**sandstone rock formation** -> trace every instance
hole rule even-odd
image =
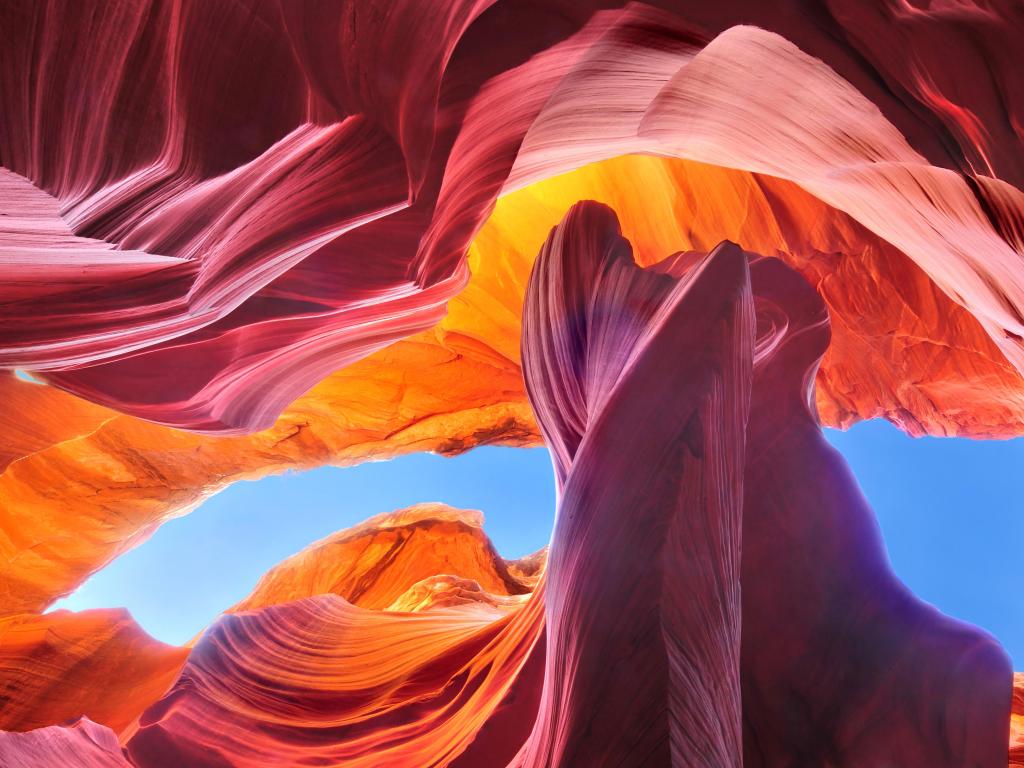
[[[834,339],[817,377],[817,408],[825,424],[845,426],[856,419],[884,415],[913,433],[1005,436],[1017,430],[1021,420],[1021,382],[971,316],[947,299],[908,258],[790,183],[692,163],[634,156],[607,161],[503,197],[468,251],[473,277],[438,329],[395,344],[331,376],[293,404],[272,429],[246,437],[212,438],[153,425],[11,376],[0,376],[0,391],[12,407],[6,411],[8,467],[0,476],[5,560],[0,566],[0,611],[36,611],[75,588],[90,573],[146,537],[168,517],[182,514],[233,480],[326,463],[343,464],[415,450],[458,452],[483,443],[532,446],[540,440],[521,381],[518,344],[522,295],[535,252],[571,203],[588,193],[615,208],[642,264],[653,264],[667,252],[707,249],[716,231],[787,261],[818,286],[833,316]],[[36,430],[17,417],[22,410],[45,415]],[[720,196],[713,203],[694,196],[709,190]],[[798,221],[812,219],[815,227],[802,234]],[[729,211],[744,212],[730,221]]]
[[[134,765],[258,765],[309,760],[350,765],[525,765],[604,763],[775,765],[796,755],[814,764],[996,765],[1005,763],[1011,716],[1011,676],[1001,651],[989,638],[917,601],[890,575],[872,517],[836,453],[823,442],[809,397],[813,370],[828,343],[828,317],[819,295],[782,261],[750,256],[727,242],[706,256],[687,252],[641,270],[610,209],[587,202],[573,208],[542,249],[527,298],[523,346],[527,386],[555,461],[561,503],[547,569],[533,596],[499,611],[422,604],[423,580],[408,585],[412,563],[453,564],[438,556],[438,539],[455,543],[468,577],[433,580],[449,587],[503,574],[517,584],[480,532],[478,516],[431,504],[377,518],[315,544],[267,575],[242,612],[224,617],[199,639],[174,687],[140,717],[125,750]],[[401,613],[355,607],[345,598],[379,604],[406,586]],[[687,366],[666,367],[664,360],[683,353]],[[672,393],[673,419],[657,410]],[[664,397],[639,397],[661,386]],[[595,590],[601,600],[579,600]]]
[[[434,503],[379,515],[312,545],[267,573],[253,593],[199,637],[177,682],[161,701],[148,709],[128,735],[126,750],[135,765],[266,765],[315,760],[356,766],[429,764],[490,765],[502,751],[510,759],[524,739],[537,704],[542,657],[535,650],[543,629],[541,598],[532,591],[539,555],[516,567],[529,573],[521,583],[482,532],[482,514]],[[475,759],[469,744],[487,745]]]
[[[47,766],[73,766],[77,768],[131,768],[131,764],[124,756],[115,734],[108,729],[97,725],[85,717],[68,726],[50,726],[25,733],[3,733],[0,737],[0,760],[10,768],[43,768]]]
[[[521,609],[537,581],[541,556],[505,563],[482,530],[482,513],[431,503],[379,515],[310,546],[268,572],[251,595],[227,611],[240,612],[326,595],[337,595],[346,611],[357,605],[376,611],[424,612],[471,607],[474,615],[409,625],[412,638],[422,628],[474,629]],[[137,732],[139,716],[166,693],[179,678],[191,650],[159,644],[141,630],[124,610],[19,615],[0,619],[0,731],[29,731],[86,717],[88,734],[105,725],[126,742]],[[356,629],[351,631],[357,652],[368,652],[374,641]],[[394,632],[381,630],[378,653],[389,653]],[[535,641],[539,623],[527,626],[527,640]],[[385,622],[385,627],[405,627],[398,615]],[[201,637],[196,653],[203,654],[211,641]],[[324,685],[313,675],[309,685]],[[52,744],[49,736],[39,744]]]
[[[1019,211],[1022,179],[1012,67],[1003,53],[1024,27],[1024,13],[1008,2],[989,12],[942,7],[926,13],[845,0],[803,14],[779,14],[762,5],[728,1],[710,9],[680,0],[599,10],[596,3],[539,3],[522,10],[468,0],[436,8],[412,3],[382,17],[373,2],[329,8],[155,0],[113,3],[94,17],[71,2],[10,6],[2,19],[11,39],[4,77],[22,86],[5,89],[2,106],[9,126],[0,137],[6,217],[1,364],[26,368],[93,401],[158,422],[204,431],[237,432],[271,426],[285,406],[329,373],[440,320],[446,302],[466,285],[465,250],[501,193],[608,157],[644,151],[787,179],[903,252],[954,302],[970,311],[1013,372],[1024,366]],[[524,15],[547,35],[509,35]],[[938,64],[951,48],[960,56],[954,75]],[[403,54],[384,64],[378,54],[389,41]],[[167,378],[165,370],[188,370],[188,377]]]
[[[483,531],[483,515],[479,512],[456,509],[443,504],[431,503],[380,515],[317,542],[271,569],[259,582],[253,592],[230,610],[236,612],[285,603],[311,596],[329,594],[342,596],[353,605],[374,610],[387,609],[416,585],[431,577],[450,576],[474,581],[485,592],[498,596],[522,595],[532,591],[512,574]]]
[[[505,699],[539,634],[538,602],[501,618],[460,610],[437,609],[420,613],[386,613],[357,608],[337,596],[327,595],[222,618],[198,641],[177,683],[164,699],[141,716],[139,730],[126,747],[136,765],[220,765],[257,766],[315,761],[356,766],[449,764],[462,753]],[[501,758],[492,752],[476,765],[492,764]],[[522,727],[528,728],[529,718],[519,717]]]
[[[413,585],[386,608],[389,612],[420,612],[440,607],[447,608],[461,607],[485,610],[503,611],[519,607],[528,599],[528,595],[508,596],[496,595],[486,592],[476,580],[442,574],[425,578]]]
[[[610,209],[582,202],[550,236],[535,267],[524,313],[524,363],[528,390],[557,467],[561,500],[546,577],[548,659],[543,702],[533,734],[520,756],[521,766],[612,763],[774,766],[794,760],[815,765],[995,766],[1004,761],[1011,693],[1010,665],[996,641],[913,598],[889,569],[876,522],[840,457],[824,440],[811,405],[813,373],[830,340],[825,304],[809,284],[775,258],[750,257],[728,242],[707,255],[681,254],[645,271],[637,268]]]
[[[105,725],[117,733],[125,730],[140,713],[162,696],[177,678],[188,651],[155,641],[140,628],[123,609],[85,611],[78,613],[59,611],[42,615],[16,615],[0,619],[0,730],[27,731],[86,717],[95,724]]]
[[[1018,53],[1024,10],[1009,0],[958,3],[845,0],[793,3],[584,0],[311,3],[165,0],[53,1],[0,7],[0,398],[0,728],[38,730],[0,736],[0,762],[165,765],[319,763],[476,766],[669,762],[680,765],[867,764],[1002,766],[1010,691],[1004,659],[989,639],[918,604],[889,574],[870,513],[840,460],[824,447],[817,428],[882,415],[910,433],[1004,438],[1024,434],[1024,101]],[[415,522],[337,536],[283,564],[188,653],[153,643],[122,613],[41,613],[108,562],[231,482],[289,469],[357,462],[421,449],[453,454],[481,444],[538,445],[544,428],[563,493],[551,556],[505,563],[467,517],[440,521],[453,548]],[[590,204],[565,212],[582,198],[610,204],[635,252],[636,267],[612,217]],[[357,539],[372,555],[348,567]]]
[[[1010,768],[1019,768],[1024,765],[1024,673],[1017,672],[1014,676],[1014,688],[1011,721],[1010,754]]]
[[[754,315],[745,254],[733,244],[724,245],[682,280],[638,268],[609,208],[582,203],[553,231],[535,265],[524,311],[523,356],[527,387],[555,464],[561,499],[546,571],[547,661],[543,700],[533,733],[516,762],[524,766],[607,764],[739,765],[743,753],[739,670],[740,594],[739,590],[744,444],[753,349]],[[597,599],[579,599],[585,591]]]

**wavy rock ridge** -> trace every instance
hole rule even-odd
[[[434,503],[383,514],[310,546],[270,571],[247,598],[226,612],[244,612],[321,595],[338,595],[353,606],[367,606],[372,610],[419,612],[445,607],[467,606],[481,609],[484,619],[493,619],[521,606],[537,579],[517,561],[506,562],[498,556],[482,529],[482,514]],[[4,682],[1,730],[24,731],[85,716],[127,737],[135,731],[138,716],[165,693],[178,678],[190,652],[188,648],[171,647],[154,641],[139,628],[124,610],[72,612],[60,611],[39,616],[16,616],[0,623],[0,670]],[[543,562],[543,552],[528,558],[529,563]]]
[[[642,265],[654,264],[665,252],[709,249],[718,233],[785,260],[819,288],[833,319],[833,339],[817,376],[816,399],[822,422],[843,427],[855,419],[884,415],[912,432],[984,436],[1012,434],[1020,422],[1021,383],[972,317],[944,296],[911,261],[790,183],[688,162],[633,156],[610,160],[504,196],[468,251],[473,276],[464,292],[450,303],[448,317],[434,330],[397,343],[333,375],[291,405],[272,429],[245,437],[215,438],[156,426],[10,376],[0,376],[0,390],[11,408],[0,414],[7,430],[5,469],[0,475],[5,561],[0,564],[0,611],[33,612],[74,589],[87,575],[144,538],[165,519],[182,513],[231,481],[326,463],[343,464],[416,450],[457,452],[481,443],[538,444],[540,440],[521,379],[519,345],[521,300],[536,251],[572,202],[589,195],[614,207]],[[802,218],[816,221],[810,241],[795,226]],[[23,411],[41,414],[31,430],[18,416]]]

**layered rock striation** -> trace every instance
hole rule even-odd
[[[3,63],[5,128],[0,138],[5,215],[0,365],[24,368],[86,399],[148,420],[204,432],[237,433],[270,427],[286,406],[328,374],[436,323],[470,276],[463,256],[500,195],[598,160],[641,151],[787,180],[905,254],[941,292],[972,315],[1011,373],[1022,370],[1020,137],[1016,69],[1007,53],[1024,26],[1024,16],[1015,4],[922,9],[844,0],[790,14],[736,0],[710,8],[680,0],[649,4],[459,2],[441,7],[408,2],[381,13],[373,1],[336,7],[120,0],[93,14],[71,2],[10,5],[2,20],[11,42]],[[527,22],[545,35],[515,34]],[[799,229],[814,230],[814,218],[799,218]],[[955,50],[957,67],[942,65]]]

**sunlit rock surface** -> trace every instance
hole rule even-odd
[[[335,595],[327,595],[222,618],[197,644],[176,686],[140,719],[140,730],[128,744],[129,755],[139,765],[288,765],[318,759],[322,764],[411,766],[449,763],[463,751],[503,700],[540,632],[530,606],[500,619],[458,609],[437,609],[419,613],[386,613],[357,608]],[[493,752],[477,765],[493,764],[498,755]]]
[[[674,716],[641,735],[653,758],[686,764],[695,748],[726,764],[738,760],[734,676],[708,673],[741,657],[746,762],[837,752],[849,759],[999,765],[989,684],[1006,670],[987,641],[920,608],[879,565],[871,518],[841,464],[813,447],[822,477],[808,483],[784,464],[817,440],[814,410],[830,426],[882,415],[912,434],[1019,436],[1024,417],[1024,128],[1019,59],[1024,13],[1018,3],[802,2],[782,10],[772,3],[485,1],[316,4],[155,0],[91,4],[10,2],[0,9],[0,367],[0,614],[5,634],[3,690],[22,691],[10,718],[47,726],[84,712],[121,729],[124,714],[163,690],[170,651],[142,639],[123,615],[94,620],[39,613],[113,558],[231,482],[289,469],[350,463],[424,449],[451,454],[483,443],[539,444],[520,369],[521,312],[528,274],[550,230],[580,198],[612,206],[640,264],[680,276],[724,239],[792,266],[817,291],[830,318],[831,344],[790,362],[791,345],[754,353],[742,502],[735,502],[736,426],[744,398],[687,431],[691,453],[720,458],[679,481],[689,492],[714,473],[721,494],[684,521],[718,536],[703,552],[671,539],[652,543],[672,556],[644,576],[655,585],[693,557],[701,572],[689,585],[722,615],[678,614],[625,583],[608,584],[608,605],[697,649],[684,666],[666,644],[644,662],[673,672],[627,693]],[[242,729],[273,720],[250,760],[356,760],[383,748],[395,764],[499,765],[521,748],[527,762],[599,747],[579,737],[579,705],[552,688],[571,657],[596,673],[565,686],[623,686],[624,671],[597,665],[598,647],[574,647],[572,620],[601,622],[600,608],[557,579],[546,610],[535,593],[522,609],[504,603],[537,582],[539,562],[507,563],[481,553],[479,574],[408,573],[394,583],[370,577],[374,607],[354,606],[339,593],[358,585],[329,570],[290,581],[285,563],[258,611],[227,619],[200,642],[174,695],[154,710],[131,750],[132,760],[240,760]],[[322,670],[308,626],[341,644],[389,605],[419,611],[412,633],[442,631],[444,604],[474,595],[495,596],[453,611],[494,639],[485,676],[457,667],[469,709],[434,711],[438,731],[410,726],[385,747],[369,736],[348,754],[334,725],[366,720],[358,705],[316,717],[263,702],[256,713],[216,689],[218,677],[245,690],[267,670],[286,670],[262,637],[289,646],[298,687],[275,689],[284,700],[313,691]],[[665,330],[661,315],[631,341],[617,337],[572,375],[597,387],[560,400],[544,420],[576,399],[575,414],[605,412],[618,348],[639,350]],[[801,380],[786,391],[814,397],[816,408],[778,409],[794,421],[766,426],[756,407],[767,364],[810,376],[823,354],[813,391]],[[75,730],[36,731],[7,762],[48,759],[38,750],[76,750],[101,762],[110,752],[103,727],[83,721]],[[608,569],[627,569],[652,532],[630,530],[621,547],[596,535],[625,523],[595,504],[596,531],[579,530],[579,547],[597,546]],[[123,702],[110,707],[81,680],[102,678],[125,646],[139,651],[140,666],[125,665]],[[752,478],[779,479],[818,506],[813,520],[750,491]],[[727,638],[778,619],[765,605],[791,612],[788,627],[754,657]],[[781,559],[819,593],[776,601]],[[742,333],[708,376],[742,382]],[[416,719],[398,699],[372,708],[383,731]],[[736,510],[742,506],[743,563],[742,622],[736,619]],[[856,627],[835,639],[831,603],[857,603]],[[909,638],[933,638],[914,669],[897,661]],[[914,708],[933,689],[959,704],[948,712]],[[758,542],[783,518],[785,557]],[[575,573],[566,541],[552,549],[552,570]],[[321,585],[338,588],[334,597],[273,605]],[[651,512],[663,525],[684,519],[675,500]],[[544,671],[549,681],[536,730],[527,742]],[[541,658],[544,609],[556,652]],[[695,404],[709,397],[696,378],[684,382]],[[858,636],[870,651],[853,659],[844,644]],[[29,695],[60,679],[68,695]],[[595,583],[611,580],[596,561],[584,563]],[[672,355],[661,387],[683,373]],[[789,556],[812,540],[816,560]],[[696,302],[728,289],[714,279]],[[806,729],[824,735],[812,745],[796,743]],[[575,448],[557,457],[566,480]],[[13,369],[29,370],[43,385],[14,378]],[[682,730],[708,741],[681,746]],[[651,407],[683,399],[678,387]],[[402,664],[430,664],[421,649]],[[434,549],[430,562],[462,558]],[[457,665],[438,649],[439,670]]]
[[[290,408],[273,428],[247,437],[213,438],[155,425],[92,405],[57,390],[0,374],[0,396],[13,406],[0,412],[8,437],[4,442],[9,459],[0,476],[0,614],[40,611],[120,553],[142,542],[165,520],[188,512],[210,495],[236,480],[328,463],[342,465],[418,450],[456,453],[481,443],[536,444],[538,440],[517,366],[476,343],[448,342],[441,328],[397,344],[328,378]],[[38,411],[46,431],[32,432],[18,414]]]
[[[443,504],[431,503],[380,515],[319,541],[276,566],[263,576],[251,594],[230,610],[236,613],[322,594],[337,594],[356,606],[376,610],[389,609],[397,601],[410,599],[407,592],[431,577],[446,576],[474,581],[478,589],[496,596],[523,595],[533,590],[511,573],[507,563],[500,557],[483,531],[483,516],[480,512],[456,509]]]
[[[1017,672],[1014,676],[1014,689],[1011,722],[1010,757],[1010,768],[1024,768],[1024,673]]]
[[[561,502],[543,587],[516,606],[423,605],[433,585],[464,586],[507,568],[481,535],[479,515],[430,504],[379,517],[317,543],[268,574],[251,598],[268,607],[224,617],[200,638],[172,689],[140,717],[125,752],[136,765],[260,765],[313,759],[329,764],[550,765],[632,761],[687,765],[771,765],[799,754],[809,761],[855,766],[895,759],[902,765],[993,765],[1006,763],[1011,704],[1011,675],[997,645],[916,601],[892,578],[872,521],[836,454],[823,442],[810,405],[810,375],[829,338],[825,305],[807,283],[776,259],[752,258],[728,242],[707,255],[684,253],[640,270],[611,210],[589,202],[575,207],[546,243],[534,270],[523,343],[528,388],[555,460]],[[441,573],[453,564],[436,558],[439,537],[457,546],[466,575],[416,581],[400,553],[418,546]],[[653,418],[661,399],[637,397],[652,386],[674,393],[677,417]],[[794,497],[787,473],[820,462],[805,496]],[[400,590],[399,613],[359,608],[351,600],[380,601]],[[688,364],[675,379],[666,376],[665,359],[684,350]],[[601,600],[581,601],[582,590],[596,590]],[[537,566],[535,557],[516,567],[528,572]],[[823,680],[814,670],[822,665],[834,673]],[[636,422],[659,426],[638,433]]]
[[[623,232],[635,246],[637,262],[648,266],[677,251],[708,251],[725,237],[754,252],[778,257],[799,271],[822,294],[833,322],[833,338],[817,376],[816,402],[824,424],[843,427],[863,418],[885,417],[910,433],[985,437],[1017,435],[1024,420],[1024,382],[974,318],[954,302],[907,256],[845,214],[819,200],[794,183],[769,176],[692,162],[630,155],[606,161],[531,186],[500,199],[470,249],[471,290],[486,289],[495,304],[507,303],[508,278],[488,267],[500,255],[522,283],[544,238],[574,201],[591,198],[611,206],[620,217]],[[508,322],[500,334],[492,332],[485,338],[500,338],[501,348],[518,341],[519,325]],[[458,301],[451,307],[450,320],[469,323],[469,314]]]
[[[69,721],[84,716],[117,732],[124,731],[140,713],[163,695],[176,679],[185,660],[188,650],[159,643],[144,632],[123,609],[79,611],[60,611],[43,615],[15,615],[0,619],[0,730],[24,731]]]
[[[503,197],[468,251],[473,277],[437,329],[397,343],[327,378],[289,408],[272,429],[247,437],[213,438],[152,425],[10,376],[1,378],[10,435],[3,445],[13,463],[0,477],[0,513],[5,519],[0,545],[9,555],[0,568],[0,610],[32,611],[67,593],[116,554],[146,538],[164,519],[184,512],[232,480],[327,463],[343,464],[415,450],[460,451],[482,443],[536,444],[539,440],[520,377],[518,343],[523,289],[537,250],[571,203],[587,195],[615,207],[643,265],[656,262],[667,252],[712,248],[719,233],[762,253],[779,255],[817,285],[834,318],[834,339],[817,379],[818,410],[826,424],[847,425],[854,419],[884,415],[913,433],[988,435],[1014,434],[1022,420],[1020,379],[971,316],[945,297],[908,258],[790,183],[693,163],[639,157],[610,160]],[[35,430],[16,415],[34,411],[44,416]]]
[[[397,685],[405,671],[418,665],[419,653],[429,658],[436,633],[474,631],[508,614],[518,613],[528,599],[543,563],[543,552],[518,561],[503,561],[482,530],[482,513],[432,503],[380,515],[314,544],[270,571],[246,600],[228,610],[235,612],[333,594],[341,614],[357,616],[343,634],[354,642],[341,658],[383,658],[392,648],[393,628],[406,626],[397,615],[385,621],[380,630],[362,629],[360,622],[375,611],[441,613],[439,619],[409,626],[410,638],[422,638],[422,646],[410,641],[408,665],[383,673],[380,686]],[[163,645],[146,635],[123,610],[14,616],[0,621],[0,694],[4,703],[0,730],[27,731],[84,717],[110,728],[126,742],[138,731],[138,717],[177,682],[187,659],[203,656],[218,641],[201,636],[194,650]],[[509,648],[495,648],[495,658],[514,665],[503,673],[512,681],[522,655],[535,643],[540,626],[536,609],[500,635]],[[2,749],[37,743],[0,737]],[[38,741],[40,751],[62,742],[49,736]],[[323,686],[314,667],[307,682],[310,687]],[[219,623],[208,632],[215,639],[223,631]],[[492,707],[500,703],[505,687],[500,687],[493,702]],[[293,628],[284,621],[279,628],[286,637]],[[356,691],[358,676],[344,684]],[[369,606],[373,611],[357,611],[355,605]],[[234,664],[242,661],[230,651]]]
[[[468,277],[463,254],[499,194],[597,160],[638,151],[666,155],[787,179],[905,253],[947,295],[971,312],[1014,372],[1024,367],[1020,224],[1022,167],[1015,72],[1003,53],[1024,27],[1019,7],[914,9],[848,0],[804,14],[780,14],[756,4],[724,1],[711,9],[682,2],[598,9],[596,3],[541,3],[523,7],[468,1],[437,7],[412,3],[381,16],[372,2],[326,8],[289,4],[114,2],[93,16],[74,3],[10,4],[2,20],[11,42],[4,64],[6,129],[0,137],[5,215],[1,363],[29,369],[91,400],[159,422],[205,431],[238,432],[270,426],[285,407],[324,376],[400,338],[435,324]],[[402,54],[384,63],[378,53],[390,43]],[[526,21],[545,35],[509,34]],[[954,51],[958,67],[940,65]]]
[[[459,607],[501,610],[519,607],[529,597],[525,595],[506,596],[487,593],[476,580],[446,575],[426,577],[412,586],[388,606],[387,610],[397,612],[418,612],[440,607],[454,608]]]
[[[530,591],[512,572],[535,577],[542,554],[508,565],[482,535],[480,515],[431,504],[381,516],[315,544],[269,573],[249,600],[265,607],[223,617],[198,640],[173,687],[134,724],[124,752],[135,765],[261,765],[313,759],[328,764],[393,765],[548,765],[648,758],[656,763],[769,765],[792,754],[853,766],[896,756],[906,765],[996,765],[1006,759],[1010,722],[1011,675],[997,647],[980,633],[940,616],[905,593],[888,572],[870,513],[842,477],[842,461],[823,443],[809,400],[812,369],[828,343],[828,314],[812,287],[777,260],[754,258],[727,242],[708,255],[681,253],[645,270],[639,268],[611,210],[590,202],[576,206],[549,238],[534,269],[523,338],[527,386],[554,457],[561,503],[543,586],[517,604],[430,605],[434,584],[474,593],[481,579],[495,579],[500,593]],[[794,463],[832,465],[794,503],[787,475]],[[837,672],[833,685],[798,667],[822,664]],[[677,378],[667,377],[665,360],[688,350]],[[828,618],[835,609],[862,618],[844,629]],[[757,589],[739,590],[742,569],[758,574]],[[664,398],[675,398],[674,418],[654,417]],[[359,608],[350,599],[394,606],[402,613]],[[430,580],[417,566],[430,561],[445,579]],[[824,503],[817,486],[839,490],[838,502]],[[580,601],[581,589],[599,591],[601,601]],[[866,714],[881,709],[887,717],[859,726]],[[850,694],[849,680],[860,680],[866,698]],[[638,397],[653,386],[665,388],[664,397]],[[805,584],[820,598],[793,592],[794,583]],[[883,703],[872,703],[875,689],[892,691]],[[779,545],[805,557],[779,557]],[[794,702],[807,720],[793,724]],[[659,426],[639,433],[637,422]],[[743,643],[741,625],[755,640]]]
[[[490,765],[502,754],[507,762],[526,738],[540,691],[541,657],[533,653],[543,628],[541,599],[531,594],[543,556],[505,563],[482,532],[482,514],[435,503],[377,516],[314,544],[270,571],[249,597],[199,637],[177,682],[162,700],[143,713],[126,749],[136,765],[290,765],[308,761],[359,766]],[[526,575],[519,582],[510,565]],[[478,757],[468,748],[475,740]]]

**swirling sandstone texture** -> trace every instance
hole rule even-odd
[[[43,768],[47,766],[66,766],[78,768],[131,768],[131,763],[126,760],[114,733],[83,717],[68,727],[51,726],[24,733],[4,733],[0,739],[0,760],[10,768]]]
[[[409,613],[456,607],[474,609],[485,622],[521,608],[537,583],[536,570],[543,565],[543,551],[521,561],[503,561],[483,531],[481,513],[433,503],[382,514],[312,545],[268,572],[250,596],[226,611],[235,613],[327,594],[336,595],[355,606]],[[26,731],[83,717],[129,738],[135,731],[139,715],[167,692],[180,675],[190,649],[164,645],[147,636],[124,610],[74,612],[60,611],[43,615],[19,615],[0,620],[0,730]]]
[[[124,609],[84,611],[80,613],[60,611],[43,615],[18,615],[0,619],[0,730],[24,731],[84,717],[121,732],[147,707],[162,696],[178,676],[187,655],[187,649],[168,646],[152,639],[136,624]]]
[[[1011,721],[1010,759],[1010,768],[1019,768],[1024,767],[1024,673],[1017,672],[1014,676],[1014,688]]]
[[[839,455],[825,443],[812,408],[813,372],[829,342],[828,316],[820,296],[780,260],[749,256],[727,241],[707,255],[679,254],[646,271],[637,267],[611,210],[586,202],[572,209],[540,252],[524,311],[524,366],[531,399],[556,463],[562,494],[547,570],[547,666],[544,695],[533,735],[520,755],[521,765],[630,763],[660,765],[824,765],[993,766],[1005,763],[1011,692],[1010,666],[999,645],[979,631],[947,618],[909,594],[890,571],[876,523]]]
[[[509,596],[526,594],[531,590],[511,573],[507,563],[500,557],[483,531],[483,515],[478,512],[455,509],[443,504],[431,503],[373,517],[361,524],[319,541],[276,566],[263,577],[251,594],[230,610],[235,612],[265,607],[325,593],[341,595],[354,605],[380,611],[405,597],[407,591],[430,578],[445,575],[473,579],[483,591],[492,595]]]
[[[1008,48],[1024,28],[1024,13],[1017,5],[917,7],[847,0],[779,13],[770,4],[669,2],[602,7],[596,2],[506,2],[297,4],[123,0],[95,9],[56,0],[5,4],[0,192],[4,202],[0,365],[24,368],[88,400],[153,421],[206,432],[237,433],[271,426],[285,407],[327,374],[440,320],[446,302],[467,284],[466,249],[500,194],[594,161],[641,151],[788,180],[911,259],[940,291],[971,313],[993,346],[985,355],[1019,373],[1024,363],[1021,278],[1021,95]],[[803,210],[783,226],[820,236],[814,211]],[[525,23],[545,34],[515,34]]]
[[[817,407],[825,424],[846,425],[857,418],[884,415],[913,433],[999,435],[1019,424],[1021,382],[971,316],[940,292],[912,261],[791,183],[690,162],[631,156],[592,165],[503,197],[468,251],[473,277],[438,328],[396,343],[332,375],[294,402],[271,429],[249,436],[217,438],[161,427],[75,398],[54,389],[0,374],[0,393],[9,407],[0,413],[6,432],[0,463],[0,552],[0,612],[38,611],[126,549],[140,543],[164,520],[184,513],[231,481],[325,463],[344,464],[416,450],[458,452],[482,443],[530,446],[540,441],[520,376],[520,309],[525,283],[538,248],[572,202],[587,194],[615,208],[642,264],[652,264],[668,251],[709,249],[717,231],[758,251],[780,256],[818,287],[834,317],[857,320],[833,322],[833,339],[817,377]],[[804,236],[796,225],[805,209],[816,224]],[[34,425],[19,417],[25,412],[39,414]]]
[[[543,659],[536,651],[543,627],[543,604],[529,575],[521,581],[511,573],[530,566],[502,560],[481,530],[481,514],[436,504],[425,504],[376,517],[313,545],[269,572],[250,596],[204,633],[192,650],[181,674],[162,700],[145,711],[128,735],[126,751],[135,765],[351,765],[356,766],[491,765],[508,761],[524,740],[537,707]]]
[[[505,765],[1005,765],[1009,691],[1005,660],[989,639],[920,605],[889,574],[873,520],[844,464],[823,445],[818,428],[882,415],[910,433],[1005,438],[1024,434],[1024,89],[1018,52],[1024,13],[1018,2],[900,3],[883,0],[780,3],[588,0],[357,0],[349,3],[157,0],[11,2],[0,7],[0,539],[0,728],[3,765]],[[453,454],[481,444],[538,445],[552,449],[562,496],[550,560],[502,561],[471,516],[433,506],[334,535],[276,568],[190,651],[157,644],[120,611],[42,613],[98,569],[233,481],[328,463],[347,464],[424,449]],[[1020,703],[1014,698],[1011,759],[1020,762]]]
[[[742,758],[740,683],[740,556],[744,430],[748,413],[755,314],[744,253],[735,245],[723,245],[682,280],[638,268],[610,210],[592,205],[575,207],[548,240],[537,261],[524,309],[523,356],[527,387],[555,462],[560,491],[560,505],[547,567],[547,662],[544,693],[536,726],[518,761],[524,766],[608,764],[738,765]],[[674,357],[686,364],[665,366]],[[585,591],[596,599],[577,599]],[[658,404],[673,401],[667,412]]]

